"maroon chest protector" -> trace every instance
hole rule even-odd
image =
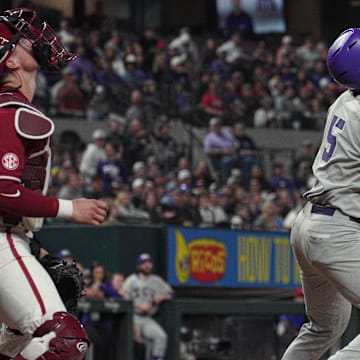
[[[14,123],[16,131],[20,137],[24,139],[24,142],[28,159],[23,170],[22,179],[24,186],[34,191],[42,192],[46,184],[47,174],[46,170],[51,157],[50,140],[49,138],[54,130],[54,124],[49,118],[33,107],[27,101],[21,93],[0,93],[0,107],[5,108],[16,108],[14,119]]]

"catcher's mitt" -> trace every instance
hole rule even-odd
[[[83,275],[76,266],[76,262],[69,263],[50,254],[47,255],[39,259],[40,262],[48,272],[52,278],[64,303],[66,307],[68,312],[69,312],[75,315],[78,301],[82,294],[84,290],[84,286]]]

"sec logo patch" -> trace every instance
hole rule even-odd
[[[8,170],[15,170],[18,168],[19,164],[19,159],[17,155],[13,153],[7,153],[2,156],[1,162],[4,168]]]

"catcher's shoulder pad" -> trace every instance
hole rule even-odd
[[[38,139],[44,139],[50,136],[54,131],[54,124],[51,119],[50,119],[40,112],[34,110],[27,107],[21,107],[16,110],[15,117],[15,128],[18,134],[23,137],[29,139],[37,140]]]

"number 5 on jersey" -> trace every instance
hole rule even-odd
[[[327,135],[327,144],[326,144],[322,154],[322,159],[326,162],[328,162],[333,154],[336,146],[336,141],[337,143],[336,137],[343,129],[345,124],[345,120],[339,118],[335,115],[334,115],[331,121]]]

